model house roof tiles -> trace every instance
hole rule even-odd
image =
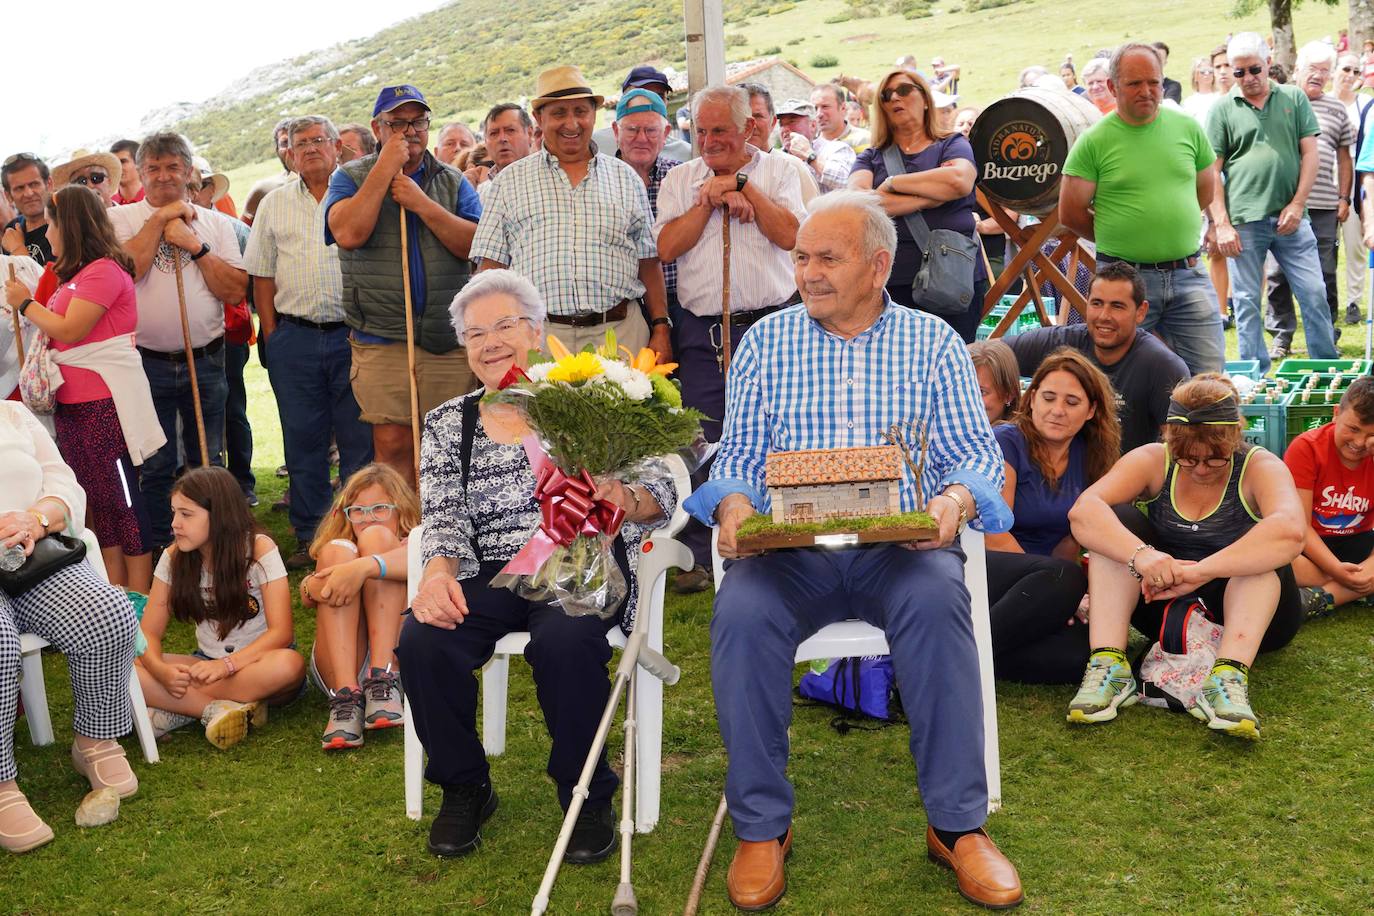
[[[766,482],[768,487],[803,486],[900,479],[902,460],[902,453],[895,445],[853,448],[810,450],[770,453],[766,459]]]

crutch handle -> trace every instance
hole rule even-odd
[[[646,646],[641,646],[637,660],[639,665],[669,686],[675,685],[681,676],[680,668],[670,662],[660,653]]]

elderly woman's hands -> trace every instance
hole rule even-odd
[[[445,569],[426,572],[410,608],[417,622],[444,629],[455,629],[469,613],[461,585],[453,574]]]
[[[22,545],[26,556],[31,555],[35,541],[45,536],[46,532],[36,517],[28,512],[13,511],[0,514],[0,547],[8,547],[15,544]]]
[[[612,477],[596,478],[597,487],[594,493],[594,498],[611,502],[624,511],[626,519],[637,523],[659,519],[662,515],[662,508],[647,488],[628,485],[618,479]]]

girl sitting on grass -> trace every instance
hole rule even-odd
[[[330,715],[321,741],[325,751],[361,747],[365,731],[402,725],[404,721],[397,661],[394,654],[406,601],[407,535],[420,522],[417,496],[397,471],[386,465],[373,462],[349,477],[320,526],[308,552],[317,562],[316,571],[301,582],[302,603],[317,610],[316,643],[312,649],[310,667],[312,681],[329,697]]]
[[[305,663],[293,647],[293,622],[287,574],[276,544],[259,529],[233,476],[221,467],[190,469],[176,483],[171,494],[173,544],[164,551],[155,571],[152,589],[141,623],[149,647],[138,663],[138,676],[157,728],[163,732],[200,718],[210,742],[223,750],[243,740],[250,725],[265,724],[268,704],[281,704],[295,697],[304,679]],[[162,642],[169,618],[195,623],[198,647],[193,655],[163,654]]]

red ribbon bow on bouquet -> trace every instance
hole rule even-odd
[[[625,517],[624,509],[607,500],[594,498],[596,483],[585,469],[575,476],[568,476],[552,462],[534,435],[526,436],[523,444],[536,478],[534,496],[540,502],[541,524],[531,539],[502,570],[501,574],[534,575],[558,546],[569,546],[578,535],[593,536],[599,534],[616,536]]]

